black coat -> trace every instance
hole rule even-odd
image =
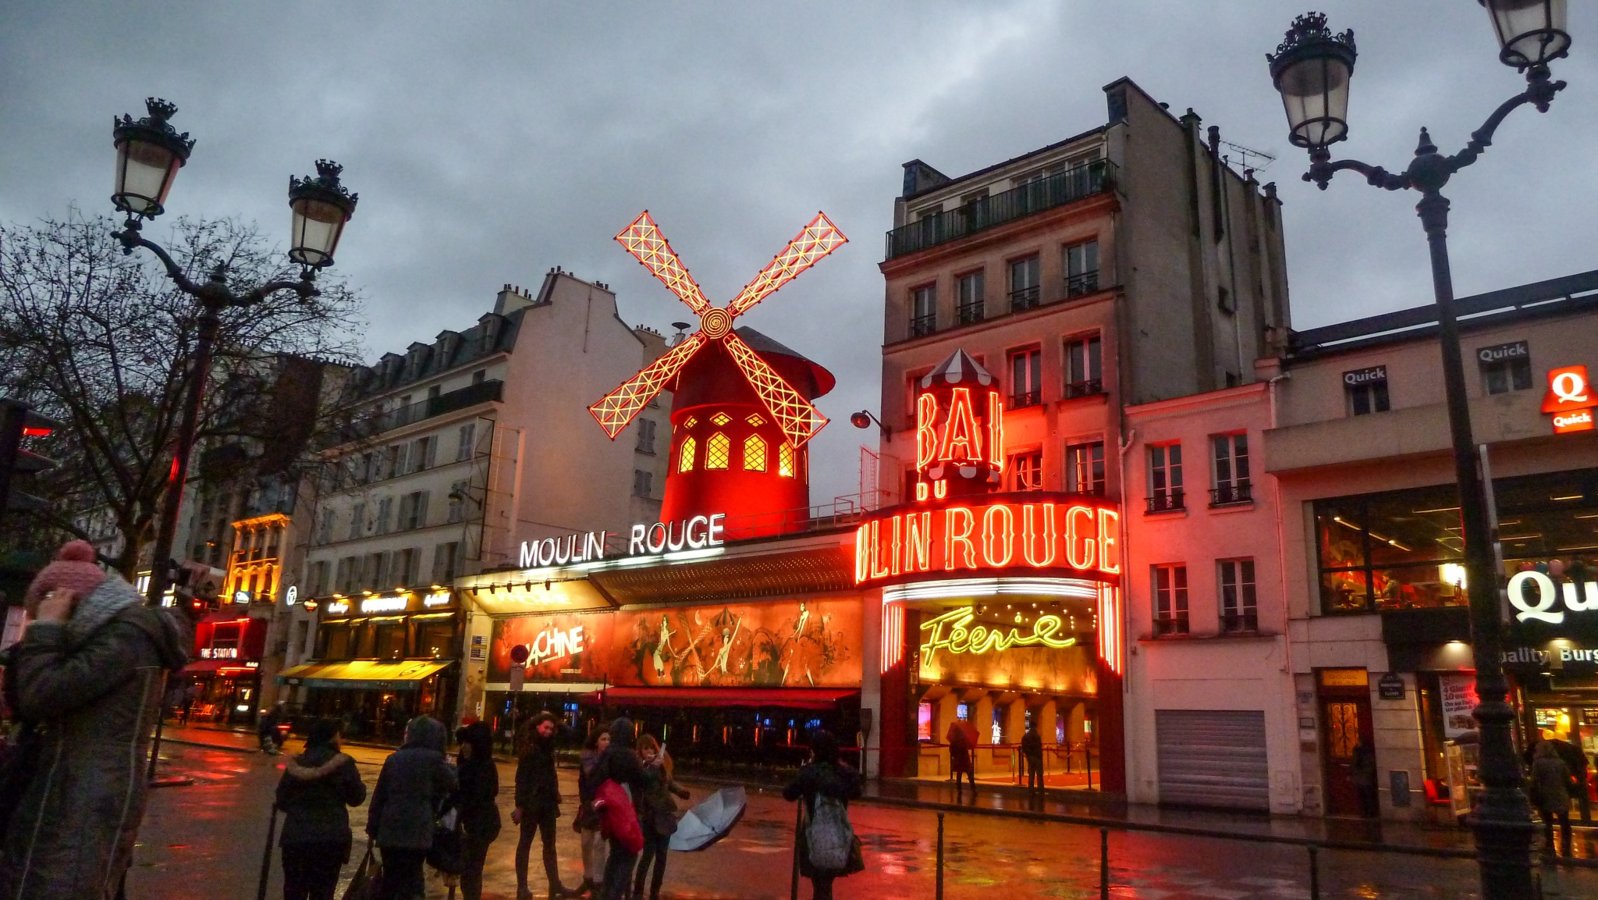
[[[445,801],[458,788],[455,769],[448,764],[443,751],[445,732],[443,724],[424,716],[413,720],[408,727],[406,744],[386,759],[373,793],[366,830],[380,847],[389,848],[426,850],[432,847],[435,820]]]
[[[332,746],[323,745],[309,748],[286,767],[276,791],[276,806],[285,813],[279,844],[285,846],[312,844],[342,844],[347,850],[352,842],[347,808],[357,806],[366,799],[367,790],[353,759],[336,751]]]
[[[555,768],[555,747],[553,739],[544,740],[534,735],[527,750],[519,759],[516,771],[514,804],[525,814],[536,819],[553,812],[557,814],[561,800]]]
[[[477,842],[484,843],[493,841],[501,831],[502,822],[496,800],[499,787],[497,767],[491,757],[486,755],[462,760],[459,765],[459,804],[460,822],[467,835]]]

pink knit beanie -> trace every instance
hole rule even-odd
[[[96,562],[97,554],[93,546],[84,540],[73,540],[62,546],[53,561],[43,568],[28,587],[25,596],[25,601],[30,607],[38,603],[47,592],[60,588],[69,590],[80,600],[89,594],[108,577]]]

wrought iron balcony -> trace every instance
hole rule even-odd
[[[936,314],[931,314],[917,316],[912,316],[910,322],[910,337],[919,337],[932,334],[936,329]]]
[[[1040,305],[1041,300],[1039,287],[1034,286],[1011,291],[1009,295],[1011,311],[1015,312],[1033,309]]]
[[[1258,632],[1258,621],[1257,612],[1227,613],[1221,616],[1222,631],[1227,633],[1244,632]]]
[[[1096,292],[1098,288],[1098,269],[1067,276],[1065,280],[1065,292],[1067,297],[1074,297]]]
[[[1177,488],[1156,492],[1147,497],[1147,512],[1155,513],[1185,510],[1184,494],[1182,489]]]
[[[889,260],[974,234],[1022,218],[1062,206],[1113,188],[1115,166],[1107,160],[1097,160],[973,202],[954,210],[931,215],[887,232],[885,258]]]
[[[1102,394],[1104,391],[1101,379],[1094,378],[1080,381],[1066,383],[1064,387],[1064,396],[1069,399]]]
[[[1041,403],[1041,390],[1036,389],[1028,391],[1015,391],[1010,395],[1009,408],[1014,409],[1036,406]]]
[[[1247,480],[1242,480],[1229,483],[1221,484],[1210,490],[1210,506],[1214,507],[1252,502],[1251,482]]]
[[[985,320],[985,304],[981,298],[967,303],[963,303],[957,306],[957,315],[959,323],[963,325],[975,324]]]
[[[375,435],[484,402],[496,402],[502,399],[503,381],[496,379],[481,382],[414,403],[365,419],[356,426],[357,437]]]
[[[1165,636],[1189,633],[1189,621],[1186,613],[1176,616],[1156,616],[1153,621],[1154,627],[1154,635],[1159,636]]]

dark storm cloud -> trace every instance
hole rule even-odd
[[[641,209],[649,207],[712,301],[724,303],[819,209],[825,209],[853,241],[743,319],[833,369],[840,385],[821,405],[834,422],[816,441],[814,499],[855,492],[858,444],[873,437],[848,426],[849,411],[876,407],[883,282],[877,269],[903,162],[917,157],[954,176],[1102,124],[1105,84],[1126,75],[1179,114],[1190,106],[1227,141],[1279,156],[1259,177],[1278,182],[1285,210],[1294,323],[1301,328],[1428,302],[1431,292],[1425,247],[1409,194],[1383,194],[1352,178],[1323,193],[1297,179],[1305,158],[1286,144],[1282,113],[1263,61],[1300,8],[1271,0],[1246,2],[578,3],[341,4],[53,3],[10,3],[1,39],[0,219],[13,222],[109,208],[111,115],[141,112],[145,95],[165,96],[182,108],[175,122],[199,141],[168,205],[175,214],[253,218],[272,235],[286,234],[286,176],[309,174],[316,157],[337,158],[362,202],[339,253],[339,269],[365,292],[372,356],[472,322],[504,281],[534,287],[552,265],[614,286],[625,319],[666,330],[687,311],[610,239]],[[1555,65],[1570,85],[1546,117],[1522,110],[1503,125],[1492,148],[1450,186],[1455,283],[1461,295],[1592,269],[1597,194],[1588,157],[1598,135],[1598,19],[1587,4],[1571,4],[1574,58]],[[1321,2],[1336,29],[1354,27],[1360,44],[1346,153],[1397,170],[1411,156],[1421,124],[1450,152],[1522,81],[1496,57],[1485,13],[1467,0]]]

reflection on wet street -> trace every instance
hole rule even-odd
[[[194,785],[154,791],[127,893],[132,900],[216,900],[253,897],[267,834],[269,806],[285,757],[214,750],[172,743],[164,746],[162,772],[192,776]],[[945,820],[945,897],[1098,898],[1100,833],[1095,827],[951,812]],[[1120,898],[1308,898],[1308,856],[1304,847],[1113,831],[1109,840],[1113,896]],[[728,837],[703,852],[671,854],[664,898],[788,898],[795,808],[769,790],[751,790],[749,812]],[[838,898],[932,898],[935,886],[937,817],[932,811],[856,804],[850,814],[864,846],[868,871],[837,882]],[[1319,854],[1323,898],[1476,898],[1476,865],[1470,860],[1324,850]],[[516,833],[509,821],[513,767],[501,765],[501,804],[506,828],[490,851],[485,900],[515,900],[512,856]],[[1544,885],[1548,897],[1598,897],[1598,870],[1546,870]],[[558,841],[561,871],[569,887],[581,881],[578,836],[563,824]],[[374,783],[385,752],[355,747],[352,752],[369,787]],[[572,770],[562,769],[563,823],[575,812],[575,784]],[[351,810],[359,854],[364,847],[365,806]],[[268,897],[281,897],[279,861],[274,857]],[[429,898],[445,898],[443,885],[435,881]],[[534,876],[534,896],[545,896],[541,876]],[[698,788],[690,803],[703,798],[709,788]],[[810,897],[809,884],[801,881],[800,897]]]

